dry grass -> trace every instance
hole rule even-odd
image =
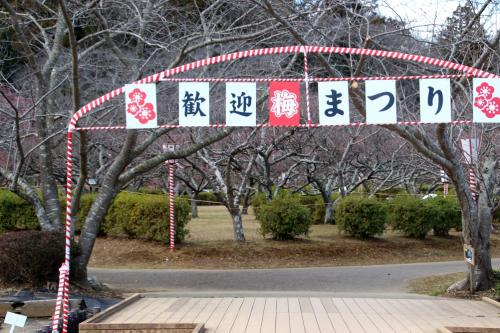
[[[426,277],[420,278],[410,281],[407,288],[408,288],[409,292],[414,293],[427,295],[434,296],[439,296],[446,295],[446,292],[449,286],[456,282],[461,280],[466,277],[466,273],[460,272],[456,273],[441,275],[437,275]]]
[[[460,235],[457,233],[445,238],[430,236],[425,240],[417,240],[404,237],[389,231],[381,237],[371,240],[361,240],[339,235],[336,226],[328,225],[314,225],[308,238],[282,242],[264,239],[258,233],[258,223],[252,213],[243,217],[246,240],[245,244],[236,244],[233,240],[233,231],[230,217],[225,208],[220,206],[201,206],[199,210],[200,217],[192,220],[188,225],[190,235],[184,244],[177,247],[174,254],[169,253],[166,244],[121,238],[101,238],[97,240],[90,265],[96,267],[159,268],[258,268],[357,265],[462,260],[462,247]],[[492,257],[500,257],[500,239],[498,235],[492,235]]]

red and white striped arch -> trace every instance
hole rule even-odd
[[[304,53],[305,58],[304,79],[280,79],[278,80],[301,81],[306,82],[306,94],[309,81],[338,81],[387,80],[398,80],[436,78],[448,78],[469,77],[492,78],[498,77],[497,75],[475,68],[439,59],[423,56],[392,51],[355,48],[314,46],[288,46],[281,47],[249,50],[231,53],[204,59],[159,72],[144,78],[134,83],[156,83],[160,81],[172,81],[241,82],[247,81],[258,82],[265,82],[273,80],[268,78],[258,79],[251,78],[239,79],[224,78],[202,79],[188,79],[174,78],[175,75],[207,66],[240,59],[261,56]],[[437,75],[403,76],[361,77],[309,79],[307,71],[307,54],[346,54],[395,59],[432,65],[461,72],[463,74]],[[53,332],[57,332],[59,320],[62,316],[62,332],[67,333],[67,327],[69,292],[70,244],[71,216],[73,158],[72,151],[73,145],[72,138],[74,131],[83,130],[109,130],[126,129],[124,126],[77,127],[78,121],[89,112],[115,97],[124,93],[124,87],[120,87],[90,102],[77,111],[72,117],[69,124],[67,137],[66,188],[67,194],[65,261],[61,270],[57,303],[53,321]],[[310,123],[309,109],[307,109],[309,124],[301,124],[300,127],[318,127],[319,125]],[[416,121],[399,122],[400,125],[418,125],[423,123]],[[460,120],[451,122],[455,124],[470,124],[470,120]],[[368,124],[359,122],[346,126],[363,126]],[[161,125],[158,127],[182,127],[178,125]],[[224,124],[214,124],[210,127],[224,127]],[[258,126],[270,126],[267,124],[262,124]],[[307,102],[310,99],[306,95]]]

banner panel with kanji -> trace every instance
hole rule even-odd
[[[288,82],[275,81],[270,82],[269,93],[269,100],[270,110],[269,117],[270,125],[275,126],[298,126],[300,122],[300,84],[297,82]]]

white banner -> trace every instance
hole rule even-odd
[[[247,126],[252,127],[256,126],[256,83],[249,83],[233,82],[235,83],[228,82],[226,85],[226,126]]]
[[[156,84],[127,84],[125,88],[126,124],[127,129],[155,128],[158,127],[157,122]]]
[[[419,79],[420,97],[420,121],[427,123],[442,123],[451,122],[451,106],[450,83],[450,79]]]
[[[201,82],[181,82],[179,85],[179,125],[184,126],[210,126],[210,114],[209,91],[209,83]]]
[[[350,123],[349,110],[349,101],[348,82],[318,82],[318,89],[319,113],[319,121],[321,125],[347,125]]]
[[[473,122],[480,123],[500,123],[500,79],[485,79],[473,78]]]
[[[396,91],[395,80],[370,80],[365,82],[366,116],[366,122],[370,124],[386,124],[397,123]]]

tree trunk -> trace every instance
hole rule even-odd
[[[241,212],[239,207],[234,208],[229,208],[232,219],[234,236],[235,241],[240,242],[244,242],[245,238],[243,228]]]
[[[191,214],[192,218],[197,218],[198,216],[198,205],[196,199],[196,193],[187,187],[186,190],[190,198]]]
[[[493,285],[493,271],[491,263],[490,244],[490,237],[492,218],[492,209],[489,204],[487,190],[488,184],[487,180],[495,177],[490,175],[485,175],[485,180],[476,203],[473,198],[464,174],[460,167],[457,167],[455,176],[456,177],[453,181],[457,191],[457,195],[462,213],[463,234],[464,242],[474,248],[475,252],[475,266],[468,265],[468,278],[462,283],[456,284],[454,289],[470,289],[471,283],[470,278],[473,278],[472,290],[477,291],[490,289]]]
[[[241,213],[244,215],[246,215],[248,214],[248,210],[250,205],[250,190],[247,190],[243,198],[243,205]]]
[[[333,214],[334,210],[333,203],[330,199],[329,201],[325,203],[325,212],[324,223],[327,224],[333,224]]]

